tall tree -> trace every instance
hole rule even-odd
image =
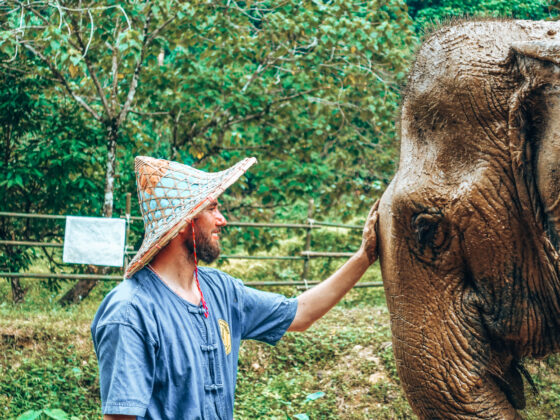
[[[128,117],[136,95],[139,80],[147,58],[159,54],[158,37],[176,16],[173,1],[133,2],[126,5],[126,11],[118,2],[105,4],[57,1],[51,2],[24,2],[15,0],[3,2],[3,16],[0,22],[2,39],[1,52],[10,57],[3,66],[10,67],[10,63],[17,63],[17,54],[27,54],[42,63],[44,67],[38,69],[58,83],[58,94],[69,96],[100,125],[105,133],[106,163],[103,208],[103,215],[111,218],[113,210],[116,158],[122,127]],[[63,298],[63,302],[76,302],[89,293],[95,282],[81,281]]]
[[[342,216],[351,216],[370,202],[359,197],[378,193],[392,176],[396,156],[394,120],[399,100],[399,89],[404,79],[412,45],[415,40],[404,2],[396,0],[366,1],[295,1],[275,2],[262,0],[249,2],[198,2],[182,12],[175,28],[181,36],[168,37],[164,45],[162,66],[151,66],[145,75],[151,81],[140,86],[143,109],[150,112],[146,123],[152,125],[155,117],[162,120],[158,152],[161,157],[172,157],[204,168],[222,168],[232,160],[248,155],[256,155],[261,163],[248,175],[242,197],[253,191],[259,193],[249,200],[241,197],[235,205],[244,207],[251,216],[251,209],[279,208],[302,198],[315,198],[319,214],[341,204],[343,208]],[[151,95],[142,90],[158,88],[159,95]]]
[[[48,94],[53,82],[35,75],[36,64],[19,59],[17,69],[0,69],[0,162],[0,200],[3,211],[31,213],[90,213],[98,204],[91,198],[102,185],[100,161],[99,145],[101,137],[75,105],[63,97]],[[2,217],[0,221],[0,238],[12,240],[43,241],[63,234],[63,227],[60,223],[43,220],[18,219]],[[41,256],[56,265],[52,249],[42,248],[39,255],[31,249],[3,245],[0,260],[0,271],[19,272],[27,269],[36,257]],[[16,278],[11,279],[13,300],[18,302],[24,299],[24,289]]]
[[[116,152],[123,123],[127,120],[136,95],[139,80],[148,55],[157,56],[159,49],[155,41],[164,29],[175,17],[171,7],[173,2],[133,2],[127,5],[127,10],[117,4],[82,6],[82,2],[37,2],[5,1],[3,6],[5,11],[1,26],[3,39],[2,52],[16,59],[18,53],[26,53],[43,62],[47,75],[58,83],[58,93],[69,96],[103,127],[105,132],[106,162],[103,214],[107,217],[112,216]],[[4,65],[9,66],[10,59]]]

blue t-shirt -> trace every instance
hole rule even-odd
[[[102,410],[103,414],[127,414],[149,419],[232,419],[239,347],[242,339],[254,339],[274,345],[283,335],[295,317],[298,300],[246,287],[240,281],[216,269],[199,267],[200,286],[209,309],[209,317],[205,318],[202,306],[192,304],[175,294],[156,274],[145,268],[120,284],[105,297],[96,314],[91,328],[94,345],[99,364]]]

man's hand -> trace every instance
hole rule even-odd
[[[374,263],[378,259],[377,238],[377,232],[378,214],[379,200],[377,200],[371,209],[366,220],[365,225],[363,231],[361,248],[367,256],[370,265]]]

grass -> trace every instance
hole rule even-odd
[[[353,289],[329,314],[304,333],[288,333],[276,347],[250,341],[244,343],[241,349],[235,409],[235,419],[415,419],[401,389],[392,352],[388,313],[382,289]],[[88,298],[78,306],[65,310],[57,306],[56,299],[65,291],[51,292],[34,280],[23,283],[29,288],[26,303],[14,306],[8,299],[10,292],[8,282],[0,281],[0,296],[6,296],[0,304],[0,418],[16,418],[31,410],[58,409],[63,411],[43,412],[42,418],[65,418],[61,413],[80,419],[100,418],[100,404],[96,361],[89,334],[89,324],[102,297],[115,283],[101,283]],[[526,419],[554,419],[560,411],[560,369],[557,355],[544,360],[527,363],[527,368],[541,391],[538,396],[529,395],[528,408],[521,413]],[[378,280],[379,272],[376,266],[369,275],[371,280]],[[297,293],[296,289],[282,288],[283,292],[289,295]]]

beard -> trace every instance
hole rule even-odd
[[[198,229],[195,224],[195,230],[196,252],[197,258],[205,263],[209,264],[216,260],[220,254],[221,249],[217,241],[212,241],[211,235],[209,236],[204,233]],[[194,249],[192,237],[190,237],[185,241],[185,245],[190,252],[194,257]]]

